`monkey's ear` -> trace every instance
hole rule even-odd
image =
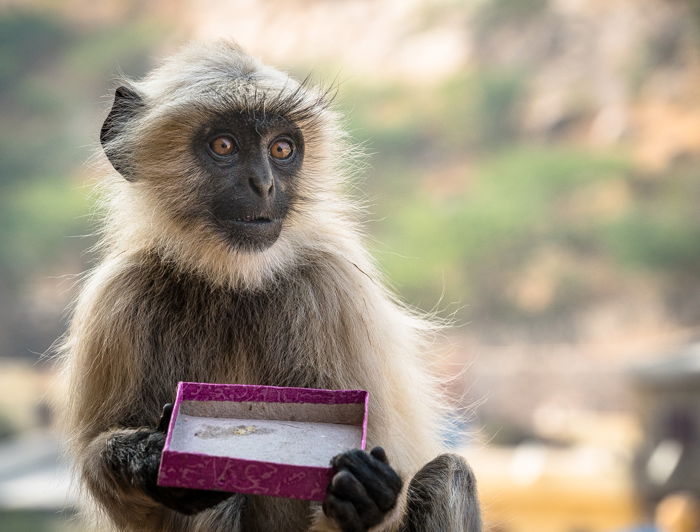
[[[103,124],[100,135],[100,141],[107,157],[114,168],[126,179],[132,181],[136,178],[131,173],[128,157],[123,148],[114,142],[125,130],[128,123],[140,113],[144,107],[143,99],[135,90],[125,86],[121,86],[116,89],[113,105]]]

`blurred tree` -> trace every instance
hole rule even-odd
[[[77,269],[81,268],[83,250],[90,246],[92,239],[69,238],[91,232],[87,193],[72,176],[88,156],[87,146],[94,145],[97,133],[97,113],[101,112],[99,97],[106,93],[114,73],[121,67],[138,76],[149,67],[149,51],[162,34],[163,24],[142,18],[126,21],[114,20],[90,27],[80,26],[63,18],[59,11],[6,9],[0,12],[0,112],[6,125],[0,132],[0,291],[0,355],[36,356],[31,351],[43,351],[60,332],[61,325],[57,319],[48,325],[32,310],[30,301],[39,296],[32,295],[31,287],[36,278],[56,273],[56,263],[74,263]]]

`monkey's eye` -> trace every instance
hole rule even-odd
[[[225,135],[217,137],[210,142],[209,145],[210,150],[215,154],[222,157],[230,155],[236,151],[237,151],[237,146],[235,141],[232,137]]]
[[[280,139],[273,142],[270,146],[269,150],[270,156],[276,159],[281,160],[285,160],[289,159],[292,155],[294,151],[294,146],[291,140],[284,139]]]

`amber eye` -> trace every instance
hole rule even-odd
[[[209,146],[212,152],[220,156],[226,156],[232,154],[236,149],[236,144],[233,138],[229,136],[219,136],[210,142]]]
[[[289,159],[292,155],[294,151],[294,147],[291,141],[287,140],[278,140],[271,144],[270,149],[270,156],[276,159],[281,160]]]

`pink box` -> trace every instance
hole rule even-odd
[[[332,472],[329,461],[333,456],[353,448],[365,449],[367,420],[368,392],[361,390],[331,390],[248,385],[180,382],[160,465],[158,484],[164,486],[204,489],[312,500],[323,500]]]

